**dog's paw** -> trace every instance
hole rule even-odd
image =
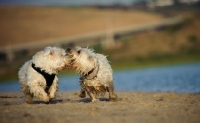
[[[43,97],[42,101],[43,100],[47,105],[49,103],[50,99],[48,96],[47,97]]]
[[[118,98],[116,94],[113,94],[113,95],[109,97],[111,101],[117,100],[117,98]]]
[[[26,104],[33,104],[33,101],[31,100],[26,100]]]
[[[56,94],[54,93],[50,93],[49,97],[51,98],[49,99],[55,99],[56,98]]]
[[[96,99],[92,99],[91,102],[92,103],[96,102],[97,100]]]
[[[31,95],[26,95],[26,103],[28,104],[32,104],[33,103],[33,99]]]
[[[82,93],[80,94],[79,95],[80,98],[85,98],[86,96],[86,94],[84,93]]]

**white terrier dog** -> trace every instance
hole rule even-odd
[[[86,48],[77,47],[74,49],[68,48],[67,50],[69,59],[71,62],[69,66],[76,69],[79,74],[80,72],[80,79],[81,93],[79,96],[82,98],[86,97],[85,90],[90,97],[92,102],[96,101],[96,96],[101,95],[105,95],[106,91],[108,91],[110,100],[114,100],[117,99],[117,95],[114,92],[113,78],[112,73],[112,69],[106,57],[107,56],[101,55],[103,54],[94,53],[93,50]]]
[[[58,78],[57,76],[58,72],[66,68],[67,62],[67,58],[65,50],[60,48],[54,47],[46,47],[43,51],[37,52],[32,58],[32,60],[26,62],[19,71],[18,74],[21,87],[21,88],[25,95],[26,99],[26,103],[32,103],[32,102],[33,96],[42,100],[46,103],[49,103],[50,100],[56,97],[56,93],[58,88]]]

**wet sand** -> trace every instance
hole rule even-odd
[[[0,92],[0,123],[41,123],[39,122],[48,123],[200,123],[200,94],[191,94],[181,93],[181,94],[165,92],[160,93],[134,92],[117,92],[119,99],[116,101],[109,101],[107,95],[95,103],[91,103],[88,97],[82,99],[78,97],[78,91],[72,92],[59,92],[57,98],[49,104],[45,104],[41,101],[34,99],[34,104],[24,104],[24,95],[20,92]]]

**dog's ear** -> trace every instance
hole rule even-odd
[[[91,56],[88,57],[88,58],[90,62],[94,65],[95,65],[95,61],[93,57]]]
[[[96,66],[96,59],[94,57],[90,56],[88,58],[90,62],[93,66],[93,67]]]
[[[45,50],[45,55],[53,55],[54,54],[54,50],[47,50],[46,52]]]

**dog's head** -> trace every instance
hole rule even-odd
[[[39,67],[43,70],[44,70],[49,73],[57,73],[62,70],[66,68],[66,67],[69,63],[68,55],[67,57],[66,54],[65,50],[57,47],[46,47],[44,50],[37,53],[33,56],[33,63],[37,66],[35,67]]]
[[[77,47],[75,48],[68,48],[67,50],[68,56],[71,62],[71,67],[76,69],[79,73],[84,74],[88,73],[88,71],[89,71],[95,67],[97,63],[96,63],[97,61],[95,55],[95,54],[92,49]]]

